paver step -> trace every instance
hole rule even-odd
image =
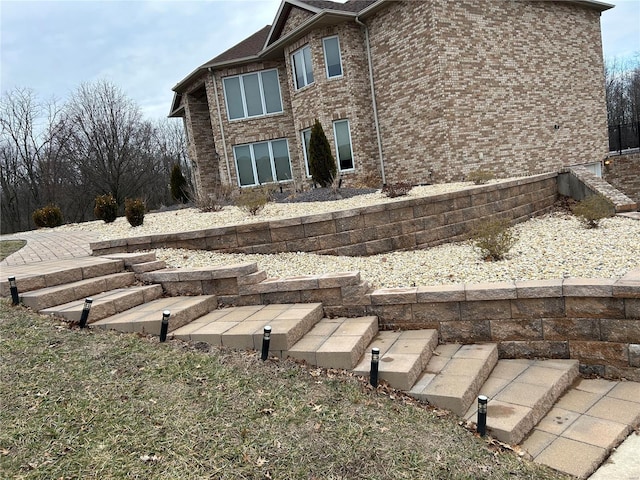
[[[632,382],[619,382],[600,379],[581,379],[566,392],[535,428],[522,444],[523,448],[533,457],[534,461],[581,478],[587,478],[627,436],[630,432],[640,424],[640,383]]]
[[[204,342],[214,345],[237,349],[261,349],[264,327],[270,325],[272,329],[270,344],[270,353],[281,356],[292,347],[323,317],[322,303],[310,303],[308,304],[276,304],[225,308],[214,311],[177,330],[172,334],[178,339]]]
[[[151,262],[156,261],[156,255],[154,251],[146,252],[116,253],[104,255],[98,258],[106,258],[110,259],[123,260],[125,268],[130,269],[135,265],[143,263]]]
[[[511,444],[518,444],[547,413],[555,402],[578,377],[578,360],[500,360],[478,392],[489,398],[487,413],[487,429],[490,434],[501,441]],[[468,420],[476,421],[477,405],[472,405],[465,416]]]
[[[38,311],[51,307],[71,302],[111,290],[125,287],[131,285],[135,282],[135,274],[131,272],[123,272],[104,276],[91,278],[70,283],[31,291],[23,293],[20,297],[22,303],[26,306]]]
[[[69,283],[91,278],[117,273],[124,271],[124,264],[122,260],[88,256],[70,259],[46,261],[26,265],[8,266],[1,266],[0,295],[4,297],[10,297],[10,289],[7,277],[15,276],[19,294],[26,292]]]
[[[121,288],[108,291],[92,296],[92,304],[88,319],[89,324],[131,308],[158,298],[162,295],[162,287],[159,285],[145,285],[126,288]],[[41,313],[60,316],[71,321],[79,321],[85,303],[84,299],[70,302],[41,310]]]
[[[352,371],[358,375],[369,376],[371,363],[371,349],[375,347],[380,348],[379,379],[387,381],[394,389],[409,390],[425,367],[438,343],[438,330],[410,330],[412,331],[395,332],[387,331],[379,332],[369,345],[364,356]]]
[[[162,298],[148,302],[130,309],[95,322],[93,326],[98,328],[109,329],[125,332],[137,332],[155,335],[159,335],[161,330],[161,324],[164,310],[170,310],[170,315],[168,331],[174,331],[213,310],[217,307],[217,297],[212,295],[204,296],[190,296]]]
[[[290,349],[286,352],[286,356],[305,361],[309,364],[326,368],[351,369],[358,363],[369,343],[378,332],[378,318],[373,316],[354,318],[324,318],[318,323],[301,339]]]
[[[416,398],[426,401],[441,408],[448,409],[461,416],[465,414],[476,398],[481,385],[485,382],[498,360],[498,350],[496,344],[479,344],[469,345],[449,344],[438,346],[426,367],[424,372],[418,381],[408,393]]]
[[[132,271],[136,273],[136,274],[143,273],[160,270],[166,268],[166,262],[162,260],[153,260],[155,261],[144,262],[133,264],[131,266]]]

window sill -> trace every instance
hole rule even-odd
[[[285,114],[285,113],[284,109],[283,111],[256,116],[239,118],[235,119],[227,119],[228,123],[233,124],[231,123],[236,123],[253,120],[257,120],[261,119],[274,117],[281,116]]]

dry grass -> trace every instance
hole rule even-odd
[[[105,479],[128,478],[161,479],[463,479],[555,479],[568,478],[519,458],[514,453],[497,450],[459,425],[455,418],[389,391],[372,391],[361,379],[340,372],[309,369],[290,361],[260,361],[256,353],[223,351],[202,345],[190,346],[177,341],[159,344],[156,339],[90,330],[81,331],[2,301],[0,307],[0,399],[2,424],[0,430],[0,469],[3,478],[48,479]]]
[[[4,240],[0,242],[0,261],[5,259],[10,255],[16,252],[26,245],[27,242],[23,240]]]

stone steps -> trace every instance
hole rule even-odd
[[[619,382],[600,379],[579,379],[559,400],[541,421],[536,426],[522,444],[523,448],[533,457],[534,461],[581,478],[587,478],[629,434],[632,430],[640,425],[640,384],[635,382]]]
[[[490,435],[508,444],[518,444],[548,412],[556,401],[578,377],[578,360],[499,360],[486,381],[482,386],[479,393],[488,397],[487,430]],[[472,405],[464,416],[471,421],[476,421],[477,405]]]
[[[88,319],[88,323],[92,323],[97,321],[159,298],[162,294],[162,287],[159,285],[145,285],[126,288],[120,288],[101,293],[92,297],[92,304]],[[41,310],[40,313],[62,317],[70,321],[79,321],[81,316],[85,301],[82,299],[47,308]]]
[[[418,381],[408,393],[412,396],[421,400],[425,400],[432,404],[444,409],[450,410],[462,417],[474,402],[481,387],[498,361],[498,350],[496,344],[481,344],[469,345],[450,344],[438,346]]]
[[[379,379],[384,380],[392,387],[402,390],[410,390],[426,366],[432,354],[438,343],[438,330],[412,330],[399,332],[385,331],[379,332],[369,345],[364,356],[352,371],[356,374],[369,377],[370,373],[371,361],[371,348],[380,348],[379,373]]]
[[[217,298],[211,294],[206,296],[170,297],[153,300],[95,322],[92,326],[97,328],[117,330],[121,332],[130,333],[136,332],[153,335],[159,335],[161,330],[161,324],[164,310],[170,310],[169,332],[177,329],[204,315],[217,307]]]
[[[37,311],[71,302],[111,290],[127,287],[135,282],[135,274],[131,272],[121,272],[82,280],[75,282],[29,291],[20,295],[20,299],[22,304]]]
[[[349,370],[353,368],[361,358],[368,344],[378,332],[378,322],[377,317],[369,316],[368,317],[350,318],[341,317],[332,319],[324,318],[318,323],[301,339],[286,352],[286,356],[299,360],[305,361],[309,364],[326,368],[344,369]]]
[[[268,325],[272,327],[270,343],[270,354],[282,356],[296,344],[322,317],[322,303],[310,303],[308,304],[276,304],[225,308],[212,311],[189,324],[173,332],[174,337],[182,340],[204,342],[217,346],[223,346],[235,349],[261,349],[264,327]]]

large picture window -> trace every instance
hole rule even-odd
[[[336,35],[332,37],[323,38],[323,45],[324,51],[326,72],[327,78],[341,77],[343,73],[342,68],[339,39]]]
[[[337,155],[338,165],[340,171],[350,170],[354,169],[354,164],[351,140],[349,121],[347,120],[340,120],[333,123],[334,135]]]
[[[228,115],[230,120],[261,116],[276,113],[281,113],[283,110],[277,69],[263,71],[230,77],[223,78],[224,91]]]
[[[268,141],[242,145],[238,145],[233,147],[239,184],[241,186],[252,186],[266,183],[286,181],[292,179],[288,143],[286,139]]]
[[[312,64],[310,47],[308,45],[293,53],[291,58],[292,60],[292,68],[296,89],[302,88],[314,82],[314,78]]]

